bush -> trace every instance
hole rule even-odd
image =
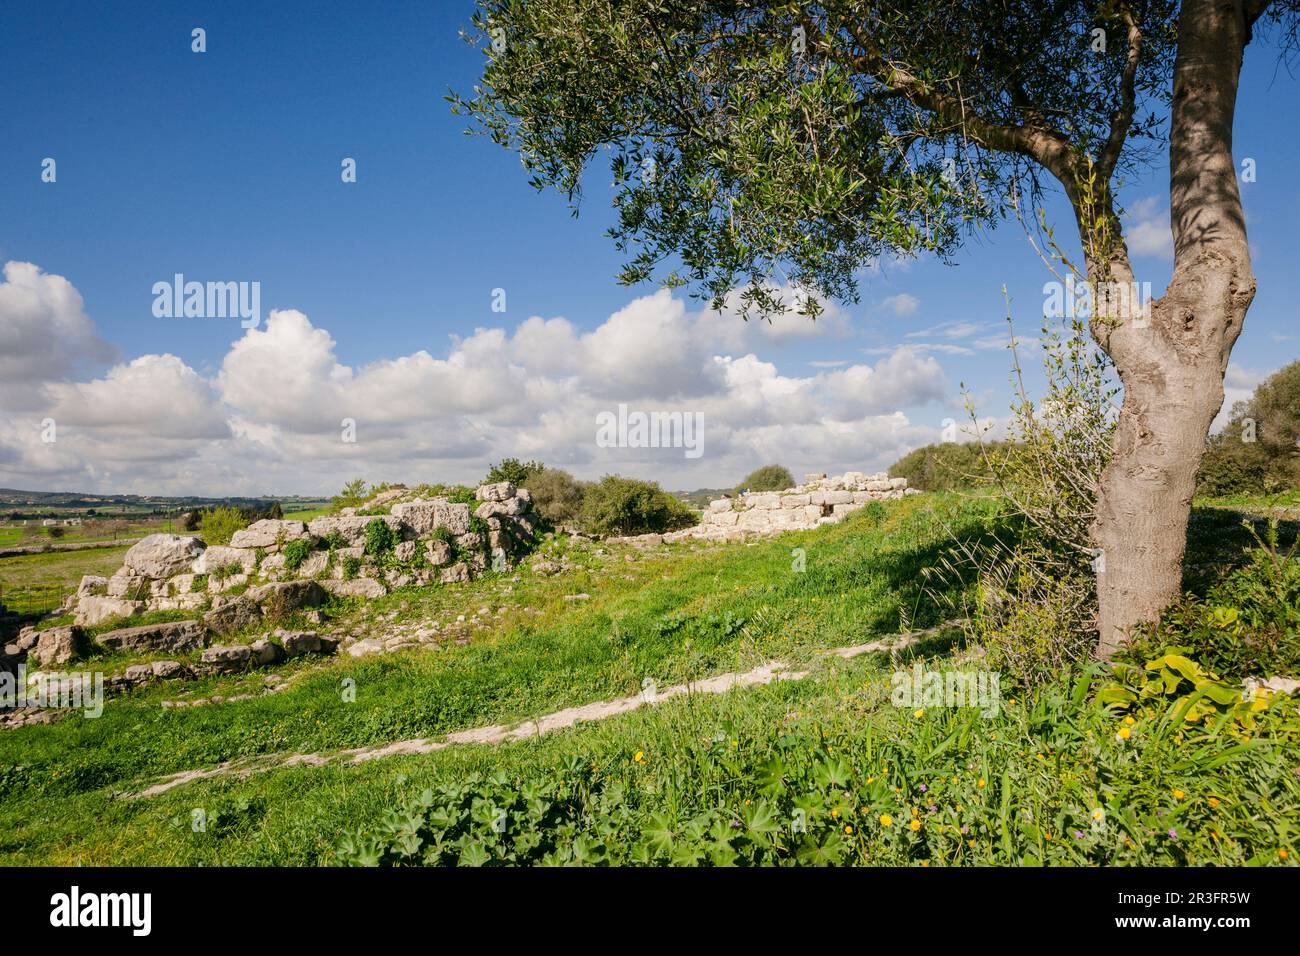
[[[355,578],[360,571],[362,563],[360,559],[351,555],[344,558],[342,565],[344,579],[351,580]]]
[[[369,494],[365,480],[359,478],[348,482],[338,495],[333,496],[331,500],[331,509],[337,511],[346,507],[356,507],[366,500]]]
[[[1195,657],[1208,669],[1223,676],[1234,678],[1300,675],[1300,643],[1294,636],[1300,632],[1300,561],[1296,560],[1297,542],[1284,549],[1279,542],[1279,522],[1271,518],[1262,536],[1250,521],[1243,522],[1256,543],[1244,553],[1248,563],[1234,570],[1210,588],[1204,599],[1189,595],[1164,615],[1159,624],[1126,647],[1121,658],[1137,663],[1170,651]]]
[[[544,465],[536,461],[523,462],[515,458],[505,458],[498,464],[491,466],[483,484],[489,484],[503,482],[509,482],[517,486],[523,485],[530,477],[541,473],[544,469]]]
[[[553,526],[575,522],[581,517],[586,485],[575,478],[568,472],[560,469],[547,468],[528,477],[523,484],[532,494],[534,510]]]
[[[378,559],[392,551],[396,543],[395,536],[390,526],[380,518],[375,518],[366,526],[364,550],[365,554],[374,559]]]
[[[891,477],[906,478],[909,487],[924,491],[939,491],[962,490],[986,485],[992,482],[997,463],[1005,456],[1010,443],[999,441],[962,443],[948,442],[929,445],[916,449],[894,463],[888,470]]]
[[[583,508],[583,519],[586,529],[592,533],[606,535],[625,535],[662,532],[693,525],[698,522],[698,514],[678,499],[663,491],[657,483],[610,475],[587,487]]]
[[[770,491],[781,491],[794,487],[796,483],[788,469],[780,465],[773,464],[760,467],[754,471],[737,487],[737,491],[746,490],[755,492]]]
[[[208,545],[228,545],[235,532],[247,527],[250,522],[248,516],[236,507],[218,507],[201,514],[198,521],[198,529],[200,536]]]
[[[291,571],[296,571],[308,557],[312,550],[312,543],[305,539],[296,539],[285,544],[282,549],[285,567]]]
[[[1040,402],[1034,403],[1020,385],[1013,406],[1012,440],[991,457],[993,484],[1001,494],[1006,512],[999,534],[977,544],[960,544],[926,574],[942,580],[963,581],[974,575],[977,587],[964,593],[958,610],[965,616],[968,640],[987,649],[989,667],[1003,672],[1022,687],[1034,687],[1060,679],[1089,658],[1096,643],[1096,579],[1091,564],[1091,531],[1100,476],[1108,459],[1114,426],[1113,399],[1118,389],[1111,380],[1109,359],[1091,344],[1080,321],[1074,320],[1063,336],[1058,329],[1044,327],[1042,339],[1046,392]],[[1014,367],[1019,374],[1018,355],[1013,348]]]
[[[1296,446],[1300,433],[1300,362],[1293,362],[1276,372],[1258,387],[1250,399],[1233,406],[1230,423],[1219,433],[1209,439],[1198,477],[1197,494],[1206,496],[1219,497],[1241,494],[1260,495],[1300,487],[1300,449]]]

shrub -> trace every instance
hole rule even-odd
[[[1197,494],[1217,497],[1239,494],[1267,494],[1300,486],[1300,449],[1296,446],[1300,433],[1300,362],[1294,362],[1277,371],[1258,387],[1250,399],[1233,406],[1230,423],[1220,432],[1209,439],[1198,477]]]
[[[331,509],[337,511],[346,507],[358,507],[369,495],[365,480],[359,478],[348,482],[338,495],[333,496],[331,500]]]
[[[1096,642],[1096,581],[1091,565],[1091,525],[1094,520],[1099,479],[1109,455],[1114,422],[1113,399],[1116,393],[1106,356],[1090,342],[1077,318],[1064,335],[1052,328],[1044,328],[1042,341],[1046,394],[1035,404],[1020,385],[1013,407],[1012,440],[991,457],[992,480],[1006,505],[1001,534],[976,544],[960,544],[926,574],[933,577],[963,580],[969,571],[977,578],[975,590],[966,589],[960,599],[970,641],[987,647],[989,664],[1022,686],[1035,687],[1060,678],[1076,665],[1087,661]],[[1023,381],[1014,347],[1015,382]]]
[[[996,465],[1006,454],[1009,443],[997,441],[961,443],[947,442],[929,445],[913,450],[888,468],[889,476],[906,478],[909,487],[924,491],[938,491],[961,490],[987,485],[992,482]]]
[[[491,466],[483,483],[487,484],[503,482],[509,482],[517,486],[523,485],[531,476],[541,473],[544,469],[544,465],[536,461],[523,462],[515,458],[505,458],[498,464]]]
[[[235,533],[249,525],[249,518],[238,508],[223,506],[201,513],[198,522],[198,532],[207,544],[227,545]]]
[[[219,581],[243,573],[243,566],[237,562],[229,562],[226,564],[218,567],[211,572],[211,576]]]
[[[1279,522],[1271,518],[1262,536],[1249,521],[1243,522],[1256,543],[1245,552],[1247,564],[1233,570],[1211,587],[1203,599],[1189,595],[1167,612],[1155,628],[1150,628],[1122,652],[1122,659],[1137,663],[1170,651],[1197,658],[1208,670],[1232,678],[1300,675],[1300,642],[1294,637],[1300,630],[1300,561],[1296,560],[1297,542],[1284,549],[1279,542]]]
[[[542,518],[554,525],[576,522],[581,517],[586,485],[575,478],[568,472],[561,469],[546,468],[528,477],[522,485],[532,493],[534,509]]]
[[[760,467],[754,471],[738,486],[736,490],[761,491],[781,491],[794,487],[796,483],[788,469],[780,465],[773,464]]]
[[[394,534],[390,526],[380,518],[376,518],[367,524],[365,531],[364,553],[374,559],[378,559],[392,551],[396,543]]]
[[[305,539],[296,539],[285,544],[281,550],[286,568],[291,571],[296,571],[312,552],[312,545],[310,541]]]
[[[593,533],[608,535],[624,535],[667,531],[696,524],[699,515],[684,503],[663,491],[657,483],[609,475],[587,487],[583,508],[583,517],[586,528]]]
[[[357,556],[348,556],[343,559],[342,567],[344,579],[350,580],[356,577],[360,570],[362,562]]]
[[[325,546],[331,551],[336,551],[341,549],[347,547],[347,541],[338,530],[334,530],[329,532],[325,539]]]

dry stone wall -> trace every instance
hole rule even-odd
[[[690,538],[706,540],[739,540],[747,537],[776,534],[790,530],[805,530],[840,521],[872,501],[895,499],[920,492],[907,488],[906,478],[891,478],[885,473],[868,475],[858,471],[832,477],[822,474],[807,474],[802,485],[784,491],[744,493],[736,497],[725,497],[711,501],[699,525],[662,536],[669,541]]]
[[[490,568],[508,569],[529,549],[540,526],[529,491],[504,482],[478,487],[473,504],[442,497],[423,499],[406,489],[389,489],[367,502],[361,510],[350,508],[306,522],[288,519],[262,519],[235,533],[229,544],[208,546],[200,537],[165,534],[146,536],[126,553],[123,566],[110,577],[86,576],[64,609],[81,627],[151,611],[207,611],[204,620],[210,631],[227,634],[257,621],[269,607],[278,612],[316,606],[328,595],[375,597],[394,587],[467,581]],[[366,552],[367,531],[376,520],[387,526],[393,549],[381,558]]]

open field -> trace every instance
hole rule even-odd
[[[938,865],[980,863],[1226,864],[1295,862],[1300,827],[1300,721],[1293,698],[1264,712],[1253,728],[1184,726],[1154,712],[1127,724],[1091,701],[1087,674],[1025,696],[1007,687],[995,714],[968,708],[896,706],[891,676],[916,664],[978,671],[958,632],[946,631],[898,655],[866,654],[848,661],[818,653],[940,623],[944,615],[920,575],[952,541],[988,533],[991,506],[952,495],[929,495],[865,508],[842,524],[754,543],[651,549],[551,540],[542,550],[568,570],[546,577],[527,567],[460,585],[402,590],[369,602],[341,602],[328,609],[327,630],[382,636],[439,622],[445,641],[380,657],[276,665],[289,689],[261,695],[266,678],[255,673],[155,685],[109,701],[102,717],[26,727],[0,734],[0,860],[17,863],[306,864],[349,862],[822,862]],[[349,765],[331,753],[534,719],[564,708],[755,667],[774,660],[807,677],[715,695],[690,695],[533,739],[494,746],[467,745]],[[1201,511],[1188,563],[1205,560],[1206,548],[1242,547],[1247,537],[1236,512]],[[210,769],[225,761],[264,762],[262,772],[192,781],[157,796],[130,800],[121,794],[180,771]],[[255,699],[164,710],[162,700],[244,694]],[[114,672],[137,658],[103,657],[89,665]],[[26,575],[72,574],[69,566],[26,566]],[[512,824],[498,835],[489,808],[506,808]],[[196,808],[208,821],[201,833],[191,827]]]
[[[128,545],[114,548],[99,548],[74,551],[52,551],[39,554],[0,558],[0,603],[11,611],[25,613],[57,607],[67,595],[75,590],[82,576],[89,574],[110,575],[120,566]]]

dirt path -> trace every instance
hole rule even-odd
[[[783,661],[769,661],[745,672],[733,672],[648,693],[561,709],[538,719],[512,725],[498,724],[454,732],[441,739],[415,738],[366,747],[311,754],[275,754],[227,762],[208,769],[183,771],[169,776],[139,791],[118,793],[123,797],[134,799],[156,796],[193,781],[228,776],[243,778],[259,772],[294,766],[355,765],[386,757],[430,753],[455,745],[496,745],[542,735],[583,722],[598,721],[688,694],[722,694],[736,688],[769,684],[777,680],[798,680],[807,677],[811,671],[791,671]],[[941,627],[929,630],[894,636],[863,644],[820,651],[823,656],[850,659],[865,653],[901,650],[939,632]]]

